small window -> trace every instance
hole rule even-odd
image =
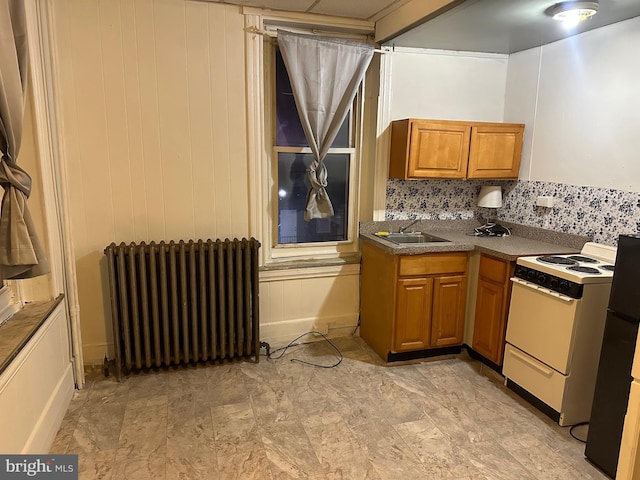
[[[327,218],[304,221],[307,194],[310,185],[305,171],[313,159],[313,154],[285,153],[278,153],[278,244],[343,241],[347,239],[347,212],[349,185],[349,166],[350,156],[346,154],[328,154],[324,160],[328,171],[328,182],[327,191],[334,207],[334,216]]]
[[[310,185],[305,171],[313,159],[297,111],[288,75],[280,51],[276,47],[275,64],[275,152],[277,161],[278,228],[277,244],[295,244],[346,241],[348,234],[348,213],[351,165],[354,160],[355,150],[352,139],[352,112],[347,115],[324,161],[328,173],[327,182],[327,192],[334,208],[334,216],[328,218],[305,221],[304,216],[307,195]]]

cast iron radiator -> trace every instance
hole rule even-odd
[[[148,368],[229,359],[252,358],[257,362],[259,358],[258,249],[261,245],[255,238],[241,240],[189,241],[110,245],[103,250],[107,258],[115,352],[115,368],[118,381],[122,379],[122,373]]]

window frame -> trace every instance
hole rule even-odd
[[[360,85],[350,112],[350,139],[351,147],[331,148],[328,153],[339,153],[349,155],[349,180],[348,187],[346,240],[289,244],[278,244],[278,153],[312,153],[310,147],[284,147],[276,145],[275,53],[278,41],[265,35],[263,42],[263,65],[264,111],[263,110],[265,164],[269,166],[262,176],[264,194],[262,198],[264,212],[268,212],[268,221],[263,221],[261,238],[269,241],[263,241],[263,265],[303,260],[324,260],[356,255],[359,251],[358,238],[358,229],[361,161],[362,149],[362,126],[365,94],[363,81]]]

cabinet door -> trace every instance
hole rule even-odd
[[[474,350],[493,362],[501,365],[503,353],[504,327],[504,321],[503,302],[505,294],[505,288],[501,285],[480,278],[478,282],[474,327],[472,346]]]
[[[393,346],[396,352],[425,349],[429,347],[432,303],[433,278],[411,278],[409,279],[399,279],[397,283],[396,311]]]
[[[471,348],[496,364],[501,365],[503,361],[507,317],[511,292],[511,283],[510,279],[514,271],[515,263],[482,254],[480,261],[479,274],[474,325],[474,333]]]
[[[471,143],[467,174],[467,178],[487,178],[491,179],[506,178],[518,178],[521,158],[524,126],[519,124],[492,124],[473,126],[471,134]]]
[[[463,339],[464,319],[466,296],[466,276],[462,275],[454,276],[437,277],[434,281],[434,297],[432,319],[431,347],[436,347],[462,344]]]
[[[414,121],[411,125],[409,160],[407,172],[408,178],[456,178],[460,179],[466,177],[471,127],[466,125],[441,123],[430,121]]]

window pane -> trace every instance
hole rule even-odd
[[[301,147],[306,147],[308,144],[297,111],[289,79],[283,59],[279,49],[276,49],[276,146]],[[332,145],[335,148],[345,148],[350,147],[349,136],[349,115],[347,115]]]
[[[314,219],[308,222],[304,220],[307,193],[310,184],[307,178],[306,169],[313,159],[313,154],[278,153],[278,243],[283,244],[338,241],[347,240],[347,207],[349,176],[349,154],[328,154],[324,161],[328,171],[327,190],[335,212],[333,217],[322,219]]]

